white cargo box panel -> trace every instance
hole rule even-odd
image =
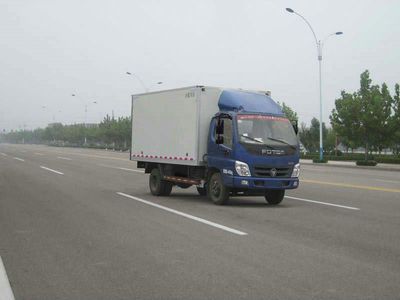
[[[203,165],[206,152],[209,126],[212,117],[219,111],[218,102],[222,90],[218,88],[206,87],[197,87],[192,87],[135,95],[132,96],[132,139],[131,160],[146,161],[172,164],[193,165]]]

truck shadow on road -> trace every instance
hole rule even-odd
[[[260,208],[262,207],[272,209],[281,209],[291,207],[287,203],[283,203],[279,205],[270,205],[265,201],[263,197],[242,197],[238,196],[230,198],[226,204],[222,206],[217,206],[213,204],[211,200],[204,196],[201,196],[190,193],[175,193],[171,195],[171,199],[188,202],[197,203],[213,206],[220,207],[256,207]],[[164,198],[162,199],[168,200],[168,197]]]

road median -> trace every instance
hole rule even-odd
[[[357,166],[355,161],[329,161],[326,163],[315,163],[311,160],[306,159],[302,159],[301,158],[300,163],[304,165],[312,165],[326,167],[337,167],[344,168],[361,169],[376,170],[391,171],[400,172],[400,165],[394,164],[389,164],[379,163],[375,166]]]

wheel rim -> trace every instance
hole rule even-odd
[[[210,186],[211,188],[211,193],[213,197],[218,198],[221,192],[221,188],[220,184],[218,180],[214,179],[211,184]]]

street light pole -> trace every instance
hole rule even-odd
[[[87,143],[86,129],[87,125],[87,113],[88,103],[87,101],[83,102],[85,103],[85,108],[84,113],[85,111],[84,120],[85,135],[84,140],[84,145],[88,144]],[[97,104],[97,101],[94,101],[90,103]],[[76,94],[73,94],[70,96],[75,97],[76,97]]]
[[[319,88],[320,108],[320,112],[319,117],[320,121],[319,134],[319,158],[321,162],[323,159],[323,120],[322,115],[323,111],[322,106],[322,69],[321,71],[322,65],[322,47],[320,39],[318,42],[318,53],[319,73]]]
[[[318,39],[313,28],[306,18],[301,15],[290,8],[286,8],[287,12],[295,14],[301,18],[307,24],[311,31],[314,37],[317,48],[317,55],[319,66],[319,93],[320,107],[319,120],[320,124],[319,131],[319,158],[321,162],[323,159],[323,133],[322,128],[323,130],[322,111],[323,113],[322,104],[322,53],[324,42],[330,37],[334,35],[340,35],[344,33],[342,32],[336,32],[329,35],[323,40],[322,41]]]
[[[128,72],[126,72],[127,75],[134,76],[139,81],[146,93],[149,91],[145,84],[144,83],[138,75],[134,73]]]
[[[161,81],[159,81],[150,86],[150,89],[148,88],[137,74],[129,72],[126,72],[126,74],[130,76],[134,76],[140,83],[147,94],[150,90],[152,90],[156,85],[160,85],[164,83]]]

